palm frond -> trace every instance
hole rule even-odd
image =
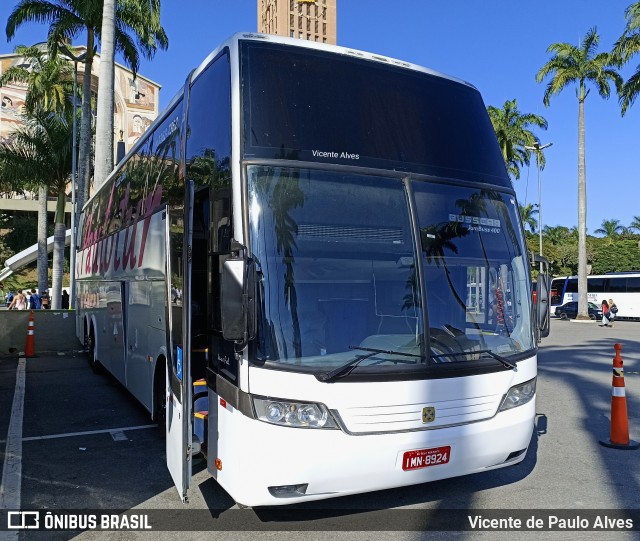
[[[624,117],[629,107],[632,106],[636,98],[640,92],[640,64],[636,69],[636,71],[624,84],[619,94],[619,101],[621,108],[621,112]]]
[[[581,43],[580,49],[583,54],[583,58],[586,59],[592,58],[596,54],[599,44],[600,39],[596,27],[592,27],[587,33],[584,37]]]

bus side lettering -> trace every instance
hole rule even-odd
[[[102,255],[100,265],[100,272],[105,273],[110,267],[112,256],[112,251],[114,251],[116,237],[114,236],[107,237],[101,244],[102,246]]]
[[[126,271],[127,263],[132,270],[135,267],[136,261],[135,249],[137,228],[137,224],[128,228],[125,232],[122,255],[123,255],[122,264],[122,269]]]

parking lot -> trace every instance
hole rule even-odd
[[[450,511],[457,512],[530,514],[537,509],[544,516],[552,510],[589,513],[594,510],[615,512],[640,509],[640,451],[609,450],[597,442],[608,438],[610,425],[611,369],[615,343],[622,343],[631,439],[640,440],[640,322],[620,322],[612,329],[588,323],[552,319],[551,335],[543,341],[540,348],[536,429],[525,461],[519,466],[422,485],[292,507],[280,512],[273,510],[238,510],[228,495],[208,476],[204,462],[196,459],[190,504],[182,505],[165,465],[163,432],[151,422],[148,413],[110,375],[93,375],[82,352],[42,356],[24,361],[24,396],[22,406],[16,410],[16,375],[20,373],[20,361],[14,357],[0,358],[0,434],[7,434],[0,447],[3,452],[4,509],[95,510],[152,510],[175,524],[175,530],[211,530],[189,534],[195,538],[255,539],[255,532],[292,539],[305,529],[304,539],[351,538],[371,539],[371,530],[382,532],[375,539],[451,538],[454,532],[423,532],[430,527],[425,517],[435,520]],[[43,539],[129,539],[135,536],[153,535],[155,539],[174,539],[172,532],[56,532],[33,533]],[[572,539],[635,539],[640,529],[640,519],[632,532],[565,532]],[[466,531],[454,536],[494,539],[501,533]],[[510,539],[520,539],[533,534],[526,532],[501,532]],[[12,539],[31,537],[24,532],[4,531]],[[537,532],[554,536],[563,532]]]

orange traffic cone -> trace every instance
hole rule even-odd
[[[624,379],[623,362],[620,352],[622,347],[618,342],[614,346],[616,352],[613,362],[613,373],[611,407],[611,427],[609,440],[600,440],[600,444],[607,447],[626,450],[638,449],[640,443],[630,440],[629,435],[628,418]]]
[[[35,312],[31,311],[29,316],[27,337],[26,341],[25,352],[25,357],[35,357],[34,332],[34,313]]]

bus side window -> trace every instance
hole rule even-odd
[[[187,174],[201,188],[207,187],[209,192],[207,261],[203,268],[207,268],[207,280],[200,292],[194,291],[206,305],[208,330],[220,331],[219,302],[221,255],[229,252],[230,241],[233,234],[232,228],[231,203],[232,196],[230,159],[231,153],[231,74],[229,52],[226,48],[199,74],[190,94],[190,110],[199,112],[188,117],[189,135],[186,148]]]
[[[210,223],[211,235],[211,253],[230,253],[230,243],[232,236],[231,207],[231,188],[228,184],[222,189],[212,189],[211,200],[211,219]]]

